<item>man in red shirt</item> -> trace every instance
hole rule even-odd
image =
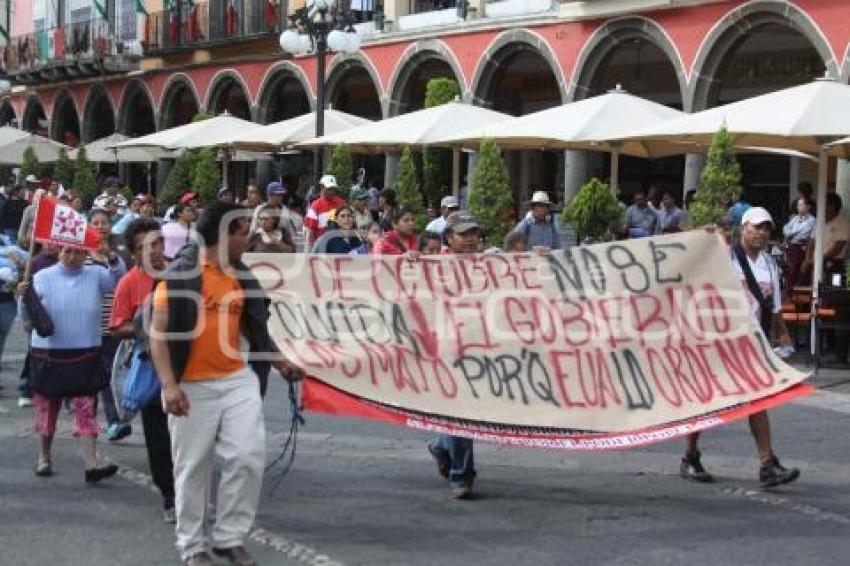
[[[132,257],[135,266],[120,281],[115,292],[112,312],[109,325],[113,336],[117,339],[131,339],[135,337],[133,322],[136,312],[145,302],[154,289],[155,280],[153,275],[165,269],[164,247],[159,225],[154,219],[140,218],[130,222],[125,232],[126,246]],[[171,443],[166,416],[157,398],[142,410],[141,414],[150,470],[154,482],[163,497],[163,515],[166,522],[175,523],[173,465],[171,453]]]
[[[327,230],[328,222],[335,217],[336,210],[345,205],[347,201],[337,195],[338,186],[336,179],[333,175],[326,175],[321,178],[319,183],[321,192],[320,197],[311,203],[303,223],[307,233],[307,250],[312,250],[315,243]]]

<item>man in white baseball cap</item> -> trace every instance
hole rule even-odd
[[[770,212],[761,207],[752,207],[743,214],[740,241],[733,245],[731,252],[731,264],[734,272],[740,279],[745,290],[753,317],[762,329],[766,337],[770,337],[772,329],[776,333],[783,347],[789,347],[792,341],[780,313],[782,303],[780,273],[775,261],[766,251],[774,225]],[[788,469],[782,466],[773,452],[769,420],[766,410],[749,416],[750,428],[756,444],[760,464],[759,479],[763,487],[771,487],[795,481],[801,474],[797,468]],[[682,459],[680,470],[682,477],[699,482],[712,482],[713,477],[701,464],[698,446],[699,432],[688,436],[686,454]]]
[[[545,252],[555,249],[561,249],[561,237],[560,228],[555,215],[551,213],[551,201],[546,191],[536,191],[532,196],[530,203],[530,211],[523,220],[519,222],[512,232],[520,234],[525,238],[527,249],[539,252]]]
[[[319,182],[321,192],[320,197],[311,203],[304,220],[304,227],[306,232],[307,250],[311,250],[316,241],[326,232],[329,220],[335,217],[336,210],[346,205],[346,201],[337,195],[338,185],[334,175],[324,175]]]
[[[447,218],[454,212],[458,211],[460,207],[459,201],[457,197],[450,195],[445,197],[441,201],[441,216],[429,222],[426,228],[426,232],[434,233],[442,236],[446,226]]]

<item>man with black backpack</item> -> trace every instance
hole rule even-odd
[[[782,302],[780,272],[775,260],[765,251],[774,225],[770,213],[762,207],[752,207],[743,214],[740,242],[732,246],[730,259],[733,270],[741,279],[752,315],[758,322],[767,338],[774,330],[784,348],[791,345],[791,338],[780,314]],[[769,420],[765,410],[749,416],[750,427],[756,444],[760,463],[759,480],[764,487],[770,487],[795,481],[800,475],[799,469],[783,467],[773,452]],[[701,482],[712,482],[713,477],[701,464],[698,446],[699,432],[688,436],[686,453],[681,462],[680,471],[683,478]]]

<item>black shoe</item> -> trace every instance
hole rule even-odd
[[[759,474],[759,479],[763,487],[774,487],[778,485],[790,483],[798,479],[800,475],[799,469],[795,468],[788,469],[781,465],[774,455],[772,461],[769,465],[764,465],[760,467]]]
[[[118,466],[114,464],[110,464],[108,465],[85,470],[85,483],[95,483],[107,478],[114,476],[118,471]]]
[[[207,552],[199,552],[183,560],[183,564],[186,566],[213,566],[215,563]]]
[[[234,547],[222,549],[216,548],[213,549],[213,553],[218,556],[226,558],[231,564],[235,564],[241,566],[256,566],[257,562],[245,548],[243,545]]]
[[[49,477],[53,475],[51,463],[48,461],[39,461],[36,466],[35,471],[35,475],[39,477]]]
[[[680,466],[680,475],[686,479],[702,483],[709,483],[714,481],[714,477],[704,469],[700,461],[701,453],[697,452],[689,453],[682,458]]]

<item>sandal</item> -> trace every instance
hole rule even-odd
[[[53,475],[51,463],[50,461],[39,461],[36,466],[35,471],[35,475],[39,477],[48,477]]]

